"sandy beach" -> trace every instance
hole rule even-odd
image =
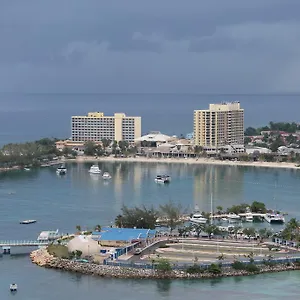
[[[179,163],[186,164],[209,165],[235,166],[254,167],[276,168],[293,169],[300,169],[295,163],[279,162],[253,162],[233,161],[219,160],[204,158],[197,158],[199,159],[191,158],[186,159],[182,158],[157,158],[135,157],[136,158],[130,157],[126,158],[104,157],[99,157],[99,158],[83,156],[80,156],[75,159],[69,159],[66,161],[72,161],[80,163],[81,162],[94,162],[98,161],[109,162],[131,162],[154,163]]]

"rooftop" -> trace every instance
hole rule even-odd
[[[113,241],[129,241],[137,239],[143,239],[150,238],[154,236],[156,232],[156,230],[145,229],[137,228],[116,228],[106,227],[101,230],[101,232],[93,232],[94,237],[95,236],[99,236],[98,240]]]
[[[148,134],[136,139],[137,142],[149,141],[152,142],[166,142],[173,138],[169,136],[157,131],[153,131]]]

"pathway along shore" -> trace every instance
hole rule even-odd
[[[297,167],[296,163],[284,162],[270,162],[258,161],[254,162],[236,161],[232,161],[220,160],[205,158],[186,158],[188,159],[180,158],[160,158],[132,157],[116,158],[111,156],[109,157],[100,157],[96,158],[91,156],[79,156],[74,159],[67,159],[63,162],[75,162],[79,163],[84,162],[119,162],[131,162],[154,163],[167,163],[165,164],[174,163],[179,163],[201,165],[210,165],[231,166],[254,167],[276,168],[289,169],[300,170],[300,167]]]
[[[213,274],[206,271],[202,273],[190,274],[183,270],[173,270],[169,272],[161,272],[157,270],[142,269],[101,265],[90,263],[83,263],[55,257],[49,254],[46,248],[42,248],[32,252],[30,255],[32,262],[42,267],[50,268],[96,276],[102,277],[113,278],[143,279],[177,279],[200,278],[212,278],[236,276],[246,276],[256,274],[296,270],[300,270],[300,266],[292,263],[284,264],[277,264],[271,267],[261,264],[259,272],[251,273],[244,270],[234,270],[231,268],[223,268],[221,274]]]

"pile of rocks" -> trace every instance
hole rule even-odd
[[[30,256],[33,262],[40,266],[85,274],[93,275],[102,277],[119,278],[149,278],[155,279],[168,278],[172,279],[179,278],[210,278],[236,276],[245,276],[253,274],[243,270],[235,270],[231,268],[223,269],[222,273],[218,274],[214,274],[206,272],[194,274],[189,274],[182,270],[174,270],[170,272],[161,272],[149,269],[141,269],[116,266],[100,265],[93,263],[86,263],[58,258],[53,256],[48,253],[46,247],[32,252]],[[299,269],[299,266],[292,264],[286,265],[285,263],[272,266],[260,266],[260,270],[258,273],[276,272]]]
[[[53,255],[49,254],[46,248],[41,248],[37,250],[31,252],[30,257],[32,261],[32,262],[40,266],[46,266],[54,260],[56,260],[56,259]]]

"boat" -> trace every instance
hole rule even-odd
[[[167,175],[157,175],[154,181],[157,183],[164,183],[162,184],[170,183],[171,179],[171,177]]]
[[[32,224],[38,222],[35,220],[24,220],[19,222],[21,223],[19,224]]]
[[[24,167],[24,171],[30,171],[31,169],[27,167]]]
[[[264,218],[268,223],[273,224],[283,224],[285,222],[285,218],[280,214],[274,213],[266,213],[264,216]]]
[[[56,173],[59,175],[65,175],[67,172],[67,170],[65,166],[63,165],[59,166],[56,170]]]
[[[253,216],[251,212],[247,212],[245,216],[245,221],[248,222],[253,222]]]
[[[100,170],[98,165],[96,164],[94,165],[92,165],[89,170],[89,173],[94,174],[100,174],[101,172],[101,170]]]
[[[17,284],[13,283],[11,284],[10,285],[10,291],[12,292],[17,291],[17,287],[18,289]]]
[[[227,216],[228,220],[232,222],[237,221],[241,220],[240,219],[240,216],[234,213],[229,213]]]
[[[201,213],[195,213],[190,217],[189,221],[192,223],[197,224],[206,224],[208,220],[204,217],[203,216]]]
[[[108,172],[104,172],[102,176],[103,179],[111,179],[112,178],[110,174]]]

